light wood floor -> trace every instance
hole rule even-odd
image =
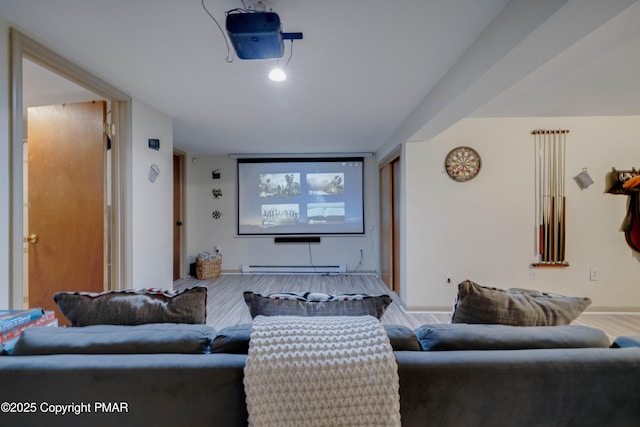
[[[297,292],[304,291],[319,292],[331,294],[344,293],[390,294],[394,300],[381,319],[382,323],[404,325],[414,329],[424,324],[433,323],[446,323],[450,321],[451,312],[407,312],[398,302],[399,298],[385,286],[383,282],[373,275],[252,275],[230,274],[210,280],[198,280],[191,277],[174,281],[174,289],[183,289],[201,284],[208,287],[207,324],[219,330],[232,325],[251,322],[251,317],[243,298],[243,291],[251,291],[263,294],[278,292]],[[611,340],[620,335],[640,335],[640,313],[609,313],[585,312],[572,323],[598,328],[604,331]]]

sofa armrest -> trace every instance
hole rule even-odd
[[[0,421],[3,426],[18,425],[57,427],[111,426],[126,427],[151,426],[167,427],[178,426],[205,426],[246,427],[248,418],[243,385],[243,371],[247,357],[243,355],[219,354],[63,354],[42,356],[12,356],[0,357],[0,402],[34,402],[37,406],[35,413],[15,412],[0,413]],[[119,412],[96,408],[96,402],[125,402],[124,410]],[[53,413],[54,404],[66,405],[68,411],[78,411],[79,415],[69,412],[65,415]],[[89,405],[82,409],[79,404]]]
[[[637,399],[640,394],[640,348],[572,348],[568,349],[432,351],[412,352],[396,352],[400,383],[401,417],[403,426],[473,426],[477,427],[510,426],[625,426],[638,425],[640,410]]]

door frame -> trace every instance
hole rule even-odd
[[[186,277],[187,268],[185,262],[185,240],[186,230],[185,211],[186,213],[185,204],[185,198],[186,166],[185,161],[187,153],[181,150],[175,149],[173,151],[173,156],[179,157],[180,169],[180,195],[179,206],[182,225],[181,229],[179,247],[179,259],[180,257],[179,274],[180,278]]]
[[[23,223],[23,155],[24,127],[22,61],[25,57],[32,61],[110,101],[112,122],[117,126],[111,142],[112,169],[111,180],[112,219],[111,230],[111,289],[124,289],[132,282],[132,273],[130,265],[132,241],[129,228],[131,223],[131,128],[132,106],[131,98],[123,92],[76,65],[12,27],[10,33],[11,46],[10,57],[11,100],[10,107],[11,124],[10,135],[11,140],[10,151],[11,209],[9,296],[11,308],[18,309],[24,307]]]
[[[400,298],[401,304],[406,307],[405,261],[404,250],[404,222],[402,213],[402,206],[404,206],[404,177],[402,172],[405,168],[404,161],[404,144],[402,144],[378,162],[379,192],[385,191],[380,181],[385,178],[383,174],[386,166],[392,166],[387,177],[389,185],[386,189],[390,194],[379,194],[379,201],[380,219],[382,222],[382,205],[386,199],[389,203],[391,224],[379,224],[380,228],[388,227],[389,242],[385,241],[384,233],[380,232],[379,251],[380,255],[379,266],[381,278],[385,267],[383,263],[391,261],[389,266],[391,277],[391,284],[386,283]],[[383,255],[383,245],[391,245],[389,252],[391,259],[386,261]]]

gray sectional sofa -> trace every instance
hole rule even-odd
[[[151,324],[135,326],[102,325],[73,328],[42,328],[25,331],[11,356],[0,356],[0,425],[5,426],[247,426],[247,416],[243,380],[251,325],[239,325],[218,331],[203,325],[173,324]],[[612,345],[601,331],[580,326],[528,327],[459,324],[455,325],[426,325],[413,331],[399,326],[385,326],[398,364],[402,426],[640,426],[640,340],[636,337],[619,338]]]

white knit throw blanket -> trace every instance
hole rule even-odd
[[[400,426],[399,380],[397,370],[397,364],[384,328],[377,318],[370,316],[317,317],[276,316],[272,317],[258,316],[253,321],[248,359],[244,370],[244,383],[250,427],[357,426],[367,427],[378,426]]]

